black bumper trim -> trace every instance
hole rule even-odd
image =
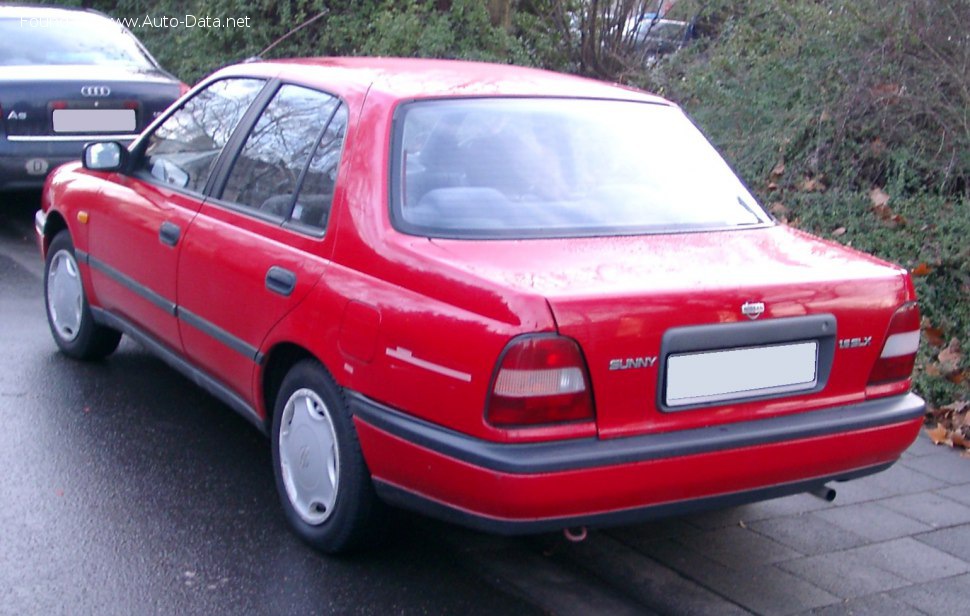
[[[923,416],[926,403],[913,393],[828,409],[757,420],[680,431],[603,440],[590,438],[538,443],[497,443],[481,440],[410,416],[356,393],[351,393],[349,399],[352,412],[363,421],[394,436],[444,455],[490,470],[513,474],[531,474],[572,470],[633,463],[776,443],[878,427],[914,420]]]
[[[374,483],[378,496],[389,504],[419,512],[430,517],[488,533],[511,536],[558,531],[579,526],[600,527],[618,526],[642,523],[661,518],[685,515],[713,509],[729,508],[756,502],[811,491],[831,481],[844,481],[878,473],[891,467],[893,463],[886,463],[834,475],[733,493],[609,512],[575,516],[519,520],[491,517],[460,509],[406,490],[375,478]]]

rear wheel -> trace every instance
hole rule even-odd
[[[372,544],[381,538],[383,529],[383,507],[376,497],[344,396],[322,365],[313,360],[305,360],[294,365],[284,378],[276,399],[272,435],[272,452],[276,485],[286,517],[292,528],[305,542],[326,553],[343,553]]]
[[[94,322],[85,294],[71,238],[67,231],[60,231],[51,242],[47,255],[44,284],[46,311],[50,328],[55,341],[61,351],[72,357],[85,360],[100,359],[112,353],[120,342],[121,332],[101,326]]]

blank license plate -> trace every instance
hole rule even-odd
[[[666,375],[666,405],[673,407],[739,399],[812,389],[818,383],[818,342],[799,343],[675,355],[668,357]]]
[[[81,133],[134,132],[136,125],[135,109],[58,109],[53,111],[53,128],[55,133]]]

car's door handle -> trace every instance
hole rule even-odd
[[[180,239],[180,227],[170,222],[166,221],[161,224],[159,235],[160,241],[166,245],[174,247]]]
[[[267,289],[275,293],[285,296],[289,296],[293,291],[296,284],[297,278],[295,273],[279,266],[271,266],[267,272],[265,280],[265,284]]]

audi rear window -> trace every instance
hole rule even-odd
[[[149,70],[156,68],[134,38],[121,26],[107,18],[80,12],[41,12],[29,17],[0,18],[0,65],[10,66],[57,65],[118,65],[136,69]]]
[[[392,219],[398,230],[420,236],[462,238],[521,238],[620,235],[737,228],[767,224],[771,221],[719,154],[678,108],[661,104],[605,100],[526,98],[486,98],[421,101],[407,104],[398,111],[392,174]]]

